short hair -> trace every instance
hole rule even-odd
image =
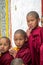
[[[30,15],[34,16],[37,20],[39,18],[39,14],[35,11],[30,11],[29,14],[28,12],[26,17],[28,17]]]
[[[27,35],[25,31],[21,29],[19,29],[15,31],[14,35],[18,33],[22,34],[24,37],[25,39],[27,36]]]
[[[9,44],[10,47],[11,42],[9,38],[4,36],[0,38],[0,39],[5,38]]]
[[[24,64],[23,60],[20,58],[16,58],[12,60],[11,65],[20,65]]]

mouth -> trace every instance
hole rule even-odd
[[[5,52],[6,51],[2,50],[1,53]]]
[[[33,28],[33,26],[30,26],[29,29],[32,30]]]
[[[20,44],[18,47],[19,48],[21,48]]]

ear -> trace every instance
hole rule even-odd
[[[38,20],[38,24],[40,21],[40,17]]]
[[[11,45],[10,45],[9,49],[13,46]]]
[[[28,38],[26,36],[25,42],[29,41],[28,40]]]

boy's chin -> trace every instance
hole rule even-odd
[[[21,48],[21,46],[18,46],[18,48]]]
[[[7,51],[3,51],[0,53],[5,53]]]

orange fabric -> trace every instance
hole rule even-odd
[[[17,51],[20,49],[17,47],[12,48]]]

